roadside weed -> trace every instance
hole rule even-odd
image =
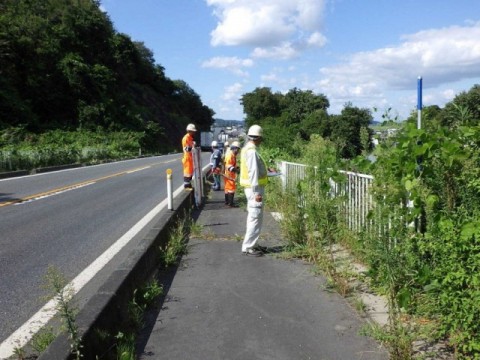
[[[163,262],[166,268],[175,264],[180,256],[186,254],[187,250],[187,233],[189,226],[190,219],[180,219],[169,235],[169,240],[164,249],[160,249]]]
[[[82,348],[80,336],[78,334],[78,327],[76,323],[76,316],[78,312],[78,308],[73,301],[74,289],[68,285],[67,281],[63,275],[54,266],[50,265],[45,276],[45,283],[44,287],[49,291],[50,296],[56,300],[56,308],[62,321],[62,324],[68,335],[70,340],[73,354],[77,360],[82,359],[81,348]]]
[[[56,336],[54,332],[52,327],[49,327],[51,328],[41,330],[37,333],[32,336],[31,345],[34,350],[38,353],[40,354],[46,350],[49,345],[53,342]]]

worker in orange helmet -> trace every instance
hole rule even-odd
[[[230,146],[225,157],[225,183],[224,187],[225,195],[225,205],[232,207],[238,207],[234,202],[234,197],[236,189],[236,177],[240,170],[237,164],[237,156],[240,149],[240,145],[238,141],[234,141]]]
[[[192,151],[195,145],[194,136],[197,130],[194,124],[188,124],[186,129],[187,133],[182,139],[183,156],[182,161],[183,166],[184,186],[185,189],[192,189],[192,185],[191,182],[193,177],[194,169]]]

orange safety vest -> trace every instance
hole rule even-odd
[[[228,150],[226,155],[225,158],[225,175],[229,178],[225,178],[225,183],[224,190],[225,188],[225,193],[235,193],[236,187],[236,172],[234,171],[230,171],[231,168],[231,170],[235,170],[237,162],[236,156],[232,150]]]
[[[184,177],[193,177],[194,170],[193,161],[192,150],[194,146],[194,139],[192,135],[188,133],[182,138],[183,157],[182,159],[183,169],[183,173]]]

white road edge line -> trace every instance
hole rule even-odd
[[[163,209],[167,206],[168,199],[165,199],[140,220],[128,231],[95,260],[64,288],[73,290],[76,295],[113,257]],[[0,359],[5,359],[14,355],[15,348],[21,348],[27,344],[35,334],[55,316],[56,312],[56,301],[52,299],[27,321],[4,341],[0,345]],[[175,197],[184,190],[183,184],[180,187],[176,189],[173,195]]]

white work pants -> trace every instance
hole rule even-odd
[[[263,201],[260,203],[255,201],[255,195],[250,188],[245,188],[245,193],[247,200],[247,210],[248,212],[246,224],[246,230],[245,235],[242,246],[242,253],[254,247],[259,238],[262,226],[263,220]],[[263,198],[264,193],[264,189],[262,187],[259,192]]]

